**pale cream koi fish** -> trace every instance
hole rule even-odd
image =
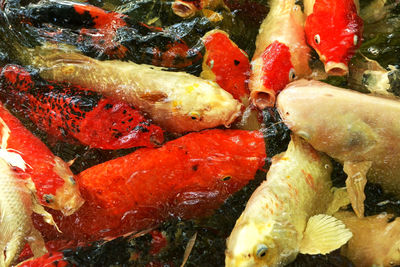
[[[400,265],[400,218],[392,219],[394,215],[384,213],[384,214],[359,218],[352,212],[339,212],[334,214],[334,217],[341,220],[352,231],[353,236],[346,245],[341,248],[341,254],[345,256],[353,262],[357,266],[377,266],[388,267]]]
[[[7,267],[12,265],[18,257],[26,242],[28,242],[36,258],[47,253],[44,241],[39,231],[34,228],[31,218],[32,209],[31,192],[26,188],[24,180],[19,180],[15,177],[10,165],[2,158],[0,158],[0,253],[0,267]]]
[[[85,56],[70,49],[65,49],[54,47],[38,47],[26,56],[19,58],[23,61],[41,69],[40,75],[47,80],[66,81],[95,90],[106,96],[117,98],[130,103],[150,116],[154,122],[171,132],[181,133],[211,128],[221,125],[229,126],[240,114],[242,105],[214,82],[208,81],[186,73],[165,71],[160,68],[147,65],[139,65],[132,62],[124,62],[116,60],[101,61]]]
[[[251,93],[251,98],[254,105],[261,109],[270,106],[274,106],[276,93],[284,88],[285,85],[296,78],[308,77],[312,73],[308,63],[310,56],[310,49],[306,42],[304,31],[304,24],[305,18],[299,6],[295,4],[296,0],[271,0],[269,13],[262,23],[256,41],[256,48],[251,62],[252,68],[249,85]],[[283,54],[282,50],[274,49],[274,45],[278,44],[289,50],[290,55]],[[293,67],[288,69],[282,66],[288,64]],[[286,61],[284,62],[274,62],[276,61]]]
[[[400,195],[400,159],[399,155],[400,149],[400,100],[385,98],[363,94],[355,91],[339,88],[321,82],[300,80],[290,84],[278,97],[277,108],[285,124],[296,134],[301,136],[309,142],[316,150],[324,152],[344,165],[344,170],[348,176],[346,183],[349,195],[353,208],[358,216],[363,216],[365,199],[364,188],[367,176],[369,181],[381,184],[385,191]]]
[[[289,145],[287,151],[274,157],[266,179],[255,191],[248,202],[244,211],[238,220],[227,242],[226,259],[226,266],[238,267],[243,266],[283,266],[293,261],[298,253],[315,254],[325,254],[340,247],[348,241],[352,235],[343,223],[330,215],[349,202],[346,193],[343,189],[332,189],[330,175],[332,167],[328,157],[316,151],[302,139],[296,136],[292,136],[292,140]]]

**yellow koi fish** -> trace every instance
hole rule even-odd
[[[389,214],[383,214],[361,218],[358,218],[353,212],[337,212],[334,216],[344,222],[347,227],[352,231],[353,236],[346,245],[341,248],[341,253],[353,262],[357,266],[377,266],[388,267],[400,265],[400,218],[398,218],[393,221],[389,220],[394,216]]]
[[[0,253],[0,266],[11,266],[18,257],[26,242],[28,242],[36,258],[47,253],[44,241],[39,231],[34,228],[31,218],[32,210],[32,196],[30,191],[25,185],[25,181],[17,179],[11,169],[11,167],[4,159],[0,157]]]
[[[349,240],[352,235],[342,222],[327,214],[332,214],[348,202],[345,191],[339,189],[333,192],[330,176],[332,166],[328,157],[316,151],[307,143],[299,137],[293,136],[287,151],[274,157],[266,179],[255,191],[248,202],[244,211],[238,220],[227,242],[226,259],[226,266],[238,267],[243,266],[283,266],[293,261],[299,252],[309,254],[325,254],[339,248]]]
[[[42,46],[30,51],[29,56],[24,56],[20,58],[26,64],[32,65],[41,69],[40,75],[45,79],[59,81],[66,81],[93,89],[104,95],[125,101],[148,114],[154,122],[163,127],[168,131],[178,133],[196,131],[221,125],[229,126],[239,116],[242,105],[227,92],[219,87],[215,82],[208,81],[183,72],[171,72],[149,65],[139,65],[134,63],[115,60],[101,61],[83,55],[67,48],[66,49]]]
[[[251,94],[250,94],[253,104],[261,109],[270,106],[274,106],[276,95],[291,81],[299,77],[305,77],[311,74],[311,70],[308,64],[310,56],[310,49],[306,43],[303,25],[304,25],[304,16],[299,5],[295,5],[296,0],[271,0],[270,5],[271,9],[268,15],[262,23],[256,41],[256,49],[252,59],[252,69],[249,83]]]
[[[326,153],[343,164],[344,170],[348,176],[346,185],[353,208],[357,215],[361,217],[364,213],[364,203],[365,198],[364,189],[367,179],[372,182],[381,184],[383,189],[400,196],[400,186],[400,104],[398,100],[368,95],[350,90],[335,87],[321,82],[300,80],[290,84],[278,97],[277,108],[285,124],[296,134],[301,136],[309,142],[315,149]]]

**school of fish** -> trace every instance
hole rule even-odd
[[[364,217],[365,186],[368,181],[380,184],[384,191],[400,197],[399,123],[400,103],[397,99],[365,94],[315,81],[318,68],[309,62],[318,60],[328,76],[347,76],[349,63],[363,41],[363,21],[358,0],[293,0],[268,0],[269,12],[261,23],[252,55],[245,52],[230,37],[230,33],[217,28],[209,31],[199,40],[204,50],[192,52],[184,41],[168,37],[168,29],[152,26],[152,22],[133,23],[128,15],[84,3],[47,1],[16,8],[5,1],[0,16],[0,48],[12,47],[9,63],[0,66],[0,266],[76,266],[65,259],[62,249],[86,245],[98,240],[107,240],[154,228],[175,217],[185,220],[210,216],[231,196],[246,186],[265,165],[268,160],[261,110],[275,107],[285,124],[291,131],[291,140],[286,151],[273,157],[265,179],[252,194],[226,241],[225,262],[226,267],[284,266],[294,261],[298,254],[327,254],[338,249],[357,266],[392,266],[400,263],[400,220],[386,214]],[[105,150],[136,149],[114,159],[86,168],[78,174],[71,171],[74,160],[67,162],[53,154],[53,137],[56,141]],[[213,22],[223,21],[221,10],[228,11],[232,3],[221,0],[174,0],[169,3],[172,13],[183,20],[198,16]],[[133,29],[134,25],[166,41],[163,49],[154,45],[146,51],[154,56],[150,65],[131,62],[129,44],[121,40],[121,32]],[[13,23],[28,25],[40,39],[40,45],[26,46],[13,31]],[[332,160],[339,162],[347,176],[345,187],[335,188],[331,182]],[[200,77],[181,71],[172,71],[164,68],[182,68],[192,65],[192,60],[202,60]],[[152,231],[155,253],[168,245],[163,233]],[[30,122],[50,140],[42,140],[30,131]],[[67,41],[64,25],[74,29],[74,42]],[[312,59],[312,49],[318,54],[318,59]],[[86,52],[88,46],[98,58]],[[353,211],[343,211],[350,203]]]

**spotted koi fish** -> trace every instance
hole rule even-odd
[[[119,13],[106,11],[102,9],[91,5],[65,1],[59,2],[52,1],[13,9],[8,11],[8,16],[18,17],[19,23],[30,25],[29,29],[50,42],[61,42],[75,45],[82,51],[91,55],[94,53],[96,57],[111,59],[122,58],[132,60],[136,62],[171,68],[183,69],[201,61],[202,57],[201,49],[191,47],[175,33],[165,28],[151,26]]]
[[[254,105],[261,109],[268,107],[274,106],[276,95],[291,81],[299,77],[305,77],[312,74],[308,64],[310,54],[310,50],[306,43],[303,26],[304,22],[304,18],[300,6],[296,5],[294,0],[271,0],[270,5],[271,9],[261,25],[259,33],[256,40],[256,49],[252,59],[252,69],[249,83],[251,94],[251,98]]]
[[[262,133],[240,130],[205,130],[198,133],[191,133],[167,143],[161,148],[148,148],[140,149],[131,154],[95,166],[86,170],[79,174],[77,180],[86,202],[78,212],[66,218],[57,212],[52,212],[54,218],[63,233],[60,233],[36,220],[36,225],[47,239],[56,239],[81,240],[92,241],[111,236],[118,236],[134,231],[138,231],[152,227],[172,216],[188,219],[202,217],[210,214],[232,194],[240,189],[253,179],[257,170],[263,167],[266,156],[264,139]]]
[[[342,76],[348,74],[348,61],[352,58],[356,51],[361,46],[363,27],[363,21],[358,14],[358,0],[305,0],[304,5],[307,18],[305,24],[305,31],[308,44],[315,49],[325,66],[325,71],[330,75],[335,75]]]
[[[2,134],[2,138],[7,138],[7,148],[2,150],[2,157],[10,161],[14,160],[19,164],[13,165],[17,177],[24,180],[31,179],[34,185],[31,189],[36,195],[40,204],[57,210],[61,210],[64,215],[70,215],[80,208],[84,202],[80,195],[74,176],[66,163],[61,159],[57,157],[36,137],[25,128],[18,119],[13,116],[1,105],[0,108],[0,114]],[[23,162],[23,165],[17,162]]]
[[[353,235],[341,221],[331,216],[339,207],[348,205],[348,198],[343,195],[344,191],[340,188],[333,192],[330,176],[332,166],[328,157],[312,148],[307,142],[296,136],[292,136],[287,151],[273,157],[271,166],[266,179],[253,193],[247,204],[245,209],[237,221],[227,241],[226,260],[226,267],[260,267],[267,266],[271,267],[284,266],[295,260],[298,253],[313,254],[325,254],[342,247]]]
[[[243,129],[252,130],[259,129],[260,125],[258,121],[258,114],[251,105],[250,107],[248,81],[250,73],[250,65],[247,53],[238,47],[234,42],[230,40],[229,35],[225,32],[221,30],[212,30],[204,35],[203,40],[206,50],[203,60],[201,77],[210,80],[214,81],[223,89],[231,94],[234,98],[242,103],[246,109],[240,122],[235,125]]]
[[[103,97],[94,91],[85,89],[78,86],[69,86],[63,83],[47,82],[32,76],[28,71],[17,65],[7,65],[0,72],[0,97],[28,117],[41,129],[61,140],[68,142],[68,138],[77,140],[81,143],[95,148],[108,149],[120,149],[141,146],[151,147],[163,143],[163,132],[161,128],[152,124],[140,112],[124,102],[114,101]]]

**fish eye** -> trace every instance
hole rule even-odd
[[[192,120],[199,120],[200,118],[200,114],[197,112],[190,112],[189,115],[190,116]]]
[[[267,255],[268,247],[264,244],[259,244],[257,247],[256,255],[258,258],[262,258],[266,256]]]
[[[296,76],[294,68],[291,68],[289,74],[289,80],[292,81],[296,78]]]
[[[358,37],[359,36],[355,35],[354,34],[353,41],[354,46],[356,46],[358,43]]]
[[[317,34],[314,36],[314,40],[316,44],[320,44],[321,40],[320,41],[320,36],[321,35]]]

